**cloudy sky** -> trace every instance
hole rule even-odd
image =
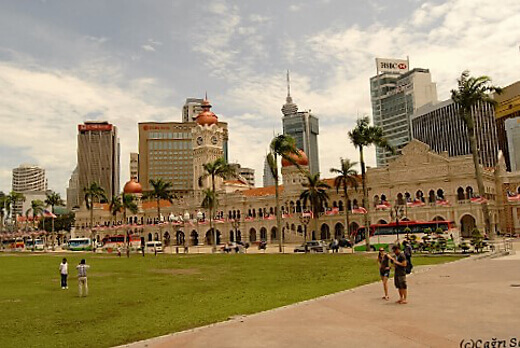
[[[319,148],[322,173],[337,165],[339,157],[358,158],[346,135],[359,114],[370,114],[369,79],[375,72],[375,57],[410,58],[411,67],[429,68],[437,85],[439,99],[446,99],[460,72],[467,68],[475,75],[488,74],[499,85],[507,85],[520,79],[520,2],[516,0],[460,0],[423,2],[415,0],[297,0],[228,1],[224,0],[110,0],[68,1],[47,0],[35,1],[2,0],[0,6],[0,190],[9,191],[11,186],[11,169],[22,163],[34,163],[46,168],[50,188],[63,194],[76,163],[76,125],[90,119],[105,119],[119,127],[122,147],[122,185],[128,178],[128,153],[137,150],[137,123],[141,121],[180,121],[180,110],[186,97],[202,97],[206,91],[220,120],[230,123],[230,160],[256,169],[257,185],[261,183],[264,156],[271,136],[281,131],[281,107],[285,100],[285,69],[291,69],[292,95],[300,109],[311,109],[320,119]],[[375,163],[373,149],[368,156],[370,165]]]

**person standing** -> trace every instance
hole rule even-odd
[[[68,259],[64,258],[62,260],[62,264],[61,262],[59,268],[61,279],[61,288],[64,289],[68,289],[67,279],[68,277],[68,265],[67,260]]]
[[[407,262],[406,269],[406,273],[409,274],[411,273],[413,267],[412,262],[411,260],[413,251],[409,242],[410,241],[405,240],[404,242],[403,240],[403,246],[404,250],[403,251]]]
[[[88,296],[87,270],[91,267],[90,266],[86,264],[85,259],[80,260],[80,264],[76,267],[78,271],[78,279],[79,293],[79,297],[82,297],[83,295]]]
[[[393,262],[395,267],[394,280],[394,284],[398,291],[400,299],[396,303],[403,304],[407,304],[407,293],[406,270],[407,262],[404,253],[401,252],[399,245],[393,245],[392,249],[395,255],[395,257],[388,255],[389,259]]]
[[[390,260],[388,255],[385,251],[384,248],[380,248],[379,251],[378,259],[379,269],[381,280],[383,284],[384,294],[383,299],[385,300],[389,300],[388,289],[388,279],[390,275]]]

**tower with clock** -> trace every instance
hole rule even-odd
[[[193,188],[195,193],[199,193],[203,190],[211,187],[211,179],[207,178],[199,183],[199,179],[204,173],[203,164],[212,162],[219,158],[224,157],[223,145],[227,133],[225,127],[218,122],[218,118],[211,110],[211,105],[206,96],[201,106],[202,110],[197,116],[195,122],[198,124],[192,129],[193,149],[193,168],[194,172],[193,181]],[[222,185],[222,179],[216,177],[216,190],[219,190]]]

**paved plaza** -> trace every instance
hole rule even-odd
[[[495,258],[466,259],[448,264],[419,268],[409,279],[409,305],[399,305],[394,302],[398,296],[392,286],[391,301],[387,302],[381,299],[382,293],[381,283],[371,284],[348,291],[253,315],[235,318],[225,322],[128,345],[133,348],[148,347],[162,348],[169,347],[332,347],[461,347],[461,340],[475,340],[508,339],[520,336],[520,253],[508,256]]]

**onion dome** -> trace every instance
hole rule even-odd
[[[304,151],[300,149],[299,151],[298,149],[299,156],[293,153],[289,154],[289,158],[293,159],[295,163],[301,166],[308,166],[309,162],[308,158]],[[294,165],[295,164],[291,163],[288,159],[282,158],[282,167],[286,167]]]
[[[134,180],[135,179],[132,179],[126,183],[124,187],[124,193],[127,194],[141,194],[143,190],[142,189],[142,185]]]
[[[213,124],[217,124],[218,122],[218,118],[211,110],[210,112],[211,106],[211,105],[208,99],[207,101],[207,95],[206,97],[201,104],[202,110],[197,116],[196,119],[197,124],[198,124],[202,126],[207,125],[209,126]]]

